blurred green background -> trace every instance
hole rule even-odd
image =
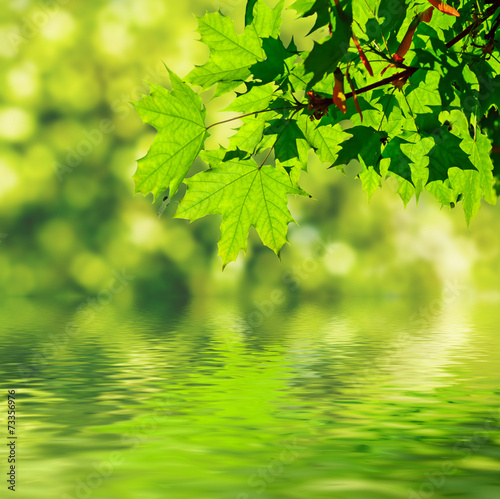
[[[3,1],[0,17],[0,245],[0,383],[2,390],[17,389],[19,443],[18,484],[20,498],[161,499],[165,498],[270,499],[374,499],[407,498],[413,489],[420,497],[497,499],[500,456],[498,396],[500,237],[499,208],[485,205],[468,231],[460,206],[444,210],[426,196],[404,208],[390,180],[368,202],[352,167],[344,175],[325,168],[312,153],[303,186],[315,199],[290,199],[292,214],[300,225],[290,227],[290,244],[282,250],[281,261],[251,233],[248,253],[223,271],[217,254],[218,218],[212,217],[192,223],[172,219],[176,198],[160,219],[150,197],[134,196],[132,174],[154,137],[154,130],[142,124],[129,102],[148,92],[145,80],[169,86],[164,62],[182,77],[208,57],[206,49],[197,40],[195,15],[221,8],[242,30],[244,1],[76,0]],[[285,14],[282,37],[295,37],[299,48],[311,48],[312,39],[304,37],[312,20],[295,21],[293,10]],[[231,96],[209,102],[209,122],[232,116],[219,113]],[[208,144],[227,143],[231,127],[217,127]],[[439,475],[444,462],[454,473]],[[1,411],[0,422],[5,429],[6,411]],[[290,444],[295,453],[281,457]],[[429,484],[429,475],[442,485]]]
[[[136,277],[135,284],[116,298],[124,303],[161,301],[169,294],[248,293],[252,284],[266,288],[282,286],[286,273],[299,270],[319,239],[328,242],[330,251],[302,284],[299,290],[325,292],[415,294],[437,291],[445,281],[456,278],[490,295],[498,292],[500,224],[497,207],[484,206],[468,231],[460,208],[441,210],[433,200],[422,196],[418,208],[413,201],[405,210],[390,181],[368,202],[356,178],[324,168],[311,152],[310,171],[301,181],[315,199],[290,199],[291,209],[300,226],[290,226],[290,245],[284,248],[281,262],[251,234],[248,254],[222,272],[217,250],[219,220],[213,216],[190,225],[185,221],[171,219],[176,207],[175,199],[160,219],[157,215],[159,205],[152,205],[152,199],[133,195],[134,162],[145,154],[154,136],[154,130],[142,124],[129,102],[148,92],[145,80],[169,86],[165,63],[182,77],[207,58],[207,49],[197,40],[195,16],[218,9],[234,18],[238,29],[242,29],[244,0],[208,1],[136,0],[79,2],[66,0],[39,2],[24,0],[7,0],[0,15],[0,235],[0,279],[2,295],[46,295],[67,297],[94,294],[106,287],[114,270],[125,269]],[[293,33],[300,48],[309,48],[313,41],[304,37],[310,21],[295,22],[293,10],[286,12],[282,36],[288,40]],[[227,117],[231,114],[216,115],[232,97],[223,97],[209,103],[209,121]],[[209,140],[212,147],[227,143],[230,125],[218,128]]]

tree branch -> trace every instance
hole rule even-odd
[[[484,16],[473,23],[447,43],[445,47],[449,48],[456,44],[490,17],[500,8],[500,0],[493,0],[493,4],[486,10]],[[414,67],[409,67],[405,70],[355,91],[357,95],[361,94],[401,79],[408,78],[420,68]],[[329,98],[325,98],[317,100],[318,106],[326,106],[334,104]],[[346,99],[353,97],[353,92],[349,92],[345,94]],[[496,21],[500,22],[500,18]],[[498,22],[494,24],[497,26]]]
[[[369,85],[356,90],[356,95],[358,95],[399,80],[401,79],[408,78],[420,68],[414,67],[410,67],[405,70],[383,79],[379,81]],[[325,105],[332,105],[333,103],[330,98],[317,99],[318,106]],[[353,97],[353,92],[349,92],[345,94],[346,99]]]
[[[453,39],[446,43],[446,47],[449,48],[457,43],[465,37],[472,31],[475,29],[495,13],[500,6],[500,0],[495,0],[492,6],[489,7],[482,18],[475,21],[463,31],[453,38]]]

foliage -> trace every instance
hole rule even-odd
[[[140,160],[135,178],[137,192],[152,192],[155,198],[168,188],[173,196],[183,181],[188,188],[175,216],[192,220],[211,214],[223,215],[219,252],[225,265],[236,258],[240,250],[245,249],[249,228],[254,225],[263,242],[278,254],[286,240],[287,224],[293,220],[286,205],[288,194],[305,194],[299,186],[311,148],[326,165],[342,171],[351,161],[359,161],[362,186],[370,198],[386,176],[396,178],[404,205],[426,190],[444,206],[453,206],[461,200],[467,223],[477,214],[482,198],[494,205],[498,172],[492,161],[492,140],[498,135],[497,104],[500,66],[496,35],[500,20],[500,0],[452,0],[452,6],[440,1],[338,0],[297,0],[292,6],[299,18],[314,16],[315,43],[309,52],[298,51],[292,39],[286,47],[279,35],[284,0],[271,9],[263,0],[247,2],[244,32],[237,33],[231,20],[218,12],[206,14],[198,23],[202,41],[211,49],[208,61],[190,72],[184,83],[171,71],[172,93],[157,86],[135,106],[143,120],[159,131],[148,155]],[[207,125],[201,99],[188,85],[197,85],[203,92],[215,85],[214,98],[244,86],[246,91],[237,94],[228,110],[240,113],[233,118],[241,123],[225,149],[202,151],[209,129],[223,122]],[[185,178],[199,152],[209,169]]]

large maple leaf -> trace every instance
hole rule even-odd
[[[212,167],[185,180],[188,187],[185,197],[180,203],[175,216],[193,221],[210,214],[222,214],[221,235],[219,246],[219,253],[222,258],[224,266],[235,260],[241,250],[246,250],[249,229],[253,225],[264,244],[278,254],[286,241],[287,227],[289,223],[294,221],[287,206],[287,194],[306,194],[301,189],[294,185],[288,175],[270,165],[259,166],[252,158],[246,159],[234,158],[222,163],[227,151],[221,149],[214,151],[207,151],[201,157]]]
[[[263,1],[259,0],[254,4],[251,19],[251,24],[247,25],[241,34],[237,33],[232,20],[218,12],[210,13],[199,19],[198,31],[201,35],[201,41],[209,47],[210,53],[208,61],[203,65],[195,67],[188,76],[187,80],[206,89],[219,82],[243,81],[250,76],[250,66],[266,57],[262,44],[263,38],[278,36],[281,22],[281,12],[284,4],[283,0],[272,10]]]
[[[136,110],[144,123],[152,125],[158,132],[152,145],[147,155],[139,160],[137,170],[133,177],[136,185],[136,192],[140,192],[146,195],[151,191],[155,199],[160,193],[169,188],[171,197],[175,193],[202,148],[208,133],[205,126],[206,111],[202,106],[201,98],[190,89],[176,74],[169,70],[172,87],[172,93],[158,85],[150,84],[151,92],[149,96],[145,96],[139,101],[133,103]]]

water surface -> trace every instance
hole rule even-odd
[[[18,392],[18,498],[179,499],[310,499],[463,498],[492,499],[500,497],[500,392],[498,364],[500,349],[497,327],[500,312],[496,303],[411,304],[411,299],[356,300],[325,305],[305,301],[276,308],[261,320],[252,320],[255,305],[214,298],[189,304],[127,310],[109,305],[87,313],[78,313],[76,305],[21,301],[4,304],[4,322],[0,339],[2,392],[14,387]]]

